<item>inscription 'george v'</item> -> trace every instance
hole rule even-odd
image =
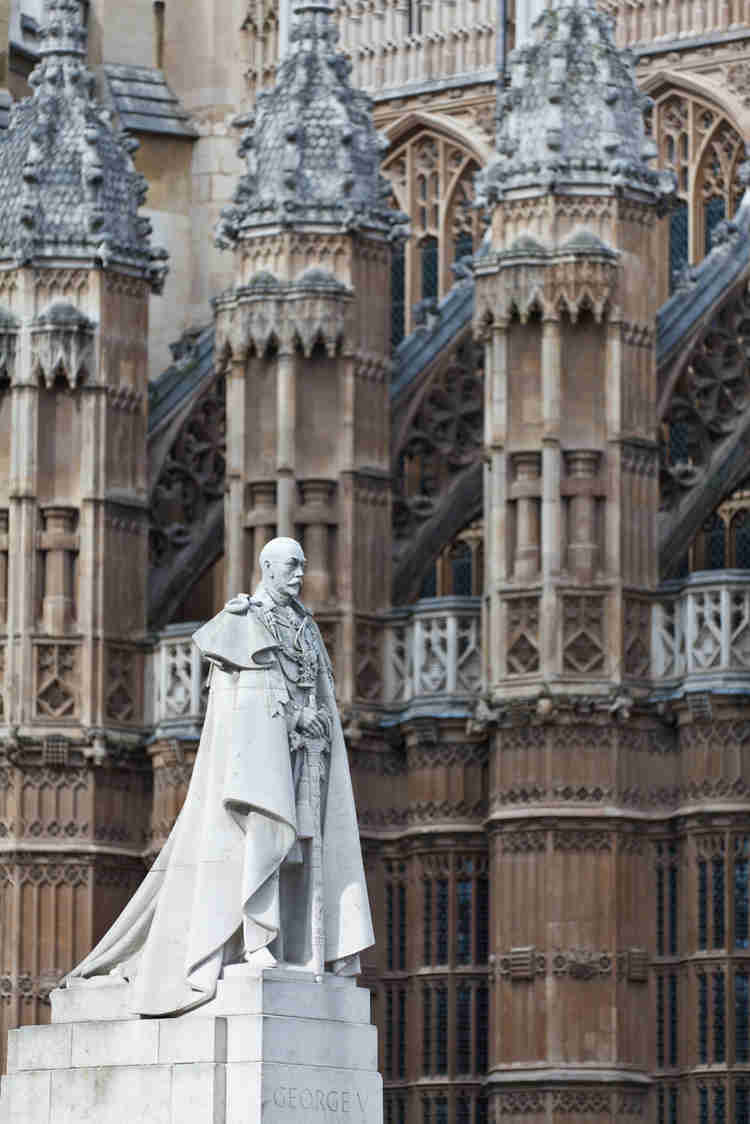
[[[358,1107],[361,1113],[365,1113],[368,1097],[359,1092],[315,1089],[278,1086],[273,1093],[273,1102],[277,1107],[282,1108],[350,1113],[353,1107]]]

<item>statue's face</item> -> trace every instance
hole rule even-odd
[[[304,576],[306,560],[304,555],[299,548],[295,549],[289,548],[280,551],[267,561],[265,568],[264,581],[279,595],[293,597],[297,597],[300,593]]]

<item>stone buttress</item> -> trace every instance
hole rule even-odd
[[[650,1109],[651,1034],[648,961],[655,948],[649,916],[638,904],[649,870],[643,835],[648,829],[636,797],[646,768],[663,772],[674,758],[659,751],[673,736],[648,704],[651,598],[657,582],[656,530],[658,495],[654,353],[655,287],[658,223],[673,190],[671,176],[648,168],[655,148],[645,137],[642,116],[648,100],[636,88],[631,59],[612,42],[610,21],[585,0],[553,2],[536,23],[536,41],[511,55],[511,88],[499,92],[497,156],[480,177],[480,195],[491,217],[486,255],[476,259],[475,328],[485,347],[485,521],[486,573],[483,618],[486,697],[478,717],[490,730],[489,801],[490,877],[494,890],[490,942],[494,955],[489,1082],[490,1110],[531,1120],[622,1119]]]
[[[47,1019],[49,988],[101,935],[141,879],[148,793],[143,744],[148,513],[145,457],[148,301],[162,287],[166,255],[150,245],[150,223],[137,214],[147,190],[130,157],[135,143],[113,130],[107,113],[95,101],[79,4],[70,0],[49,0],[41,33],[40,62],[31,76],[32,96],[12,106],[8,128],[0,137],[0,444],[5,452],[0,479],[0,653],[3,666],[0,766],[0,979],[3,1047],[8,1026]]]

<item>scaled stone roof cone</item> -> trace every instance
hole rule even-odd
[[[160,291],[167,270],[165,250],[150,246],[151,222],[137,213],[146,196],[147,180],[134,169],[131,153],[138,147],[137,141],[112,127],[111,114],[94,99],[94,76],[85,64],[87,37],[78,0],[47,0],[41,34],[40,61],[28,78],[34,94],[12,105],[7,132],[0,133],[0,257],[22,264],[51,259],[97,261],[103,265],[121,266],[145,273],[155,291]]]
[[[492,204],[502,197],[536,189],[552,191],[578,190],[598,187],[631,191],[656,201],[665,201],[674,193],[674,175],[648,167],[657,154],[655,144],[645,135],[643,115],[653,102],[636,87],[633,54],[614,45],[612,19],[595,8],[594,0],[552,0],[535,23],[536,42],[518,48],[510,55],[511,87],[498,89],[497,156],[477,178],[479,203]]]
[[[289,51],[277,68],[275,87],[258,95],[255,111],[235,121],[246,128],[238,151],[246,160],[246,173],[241,177],[231,205],[224,209],[215,235],[218,246],[233,247],[245,232],[265,225],[315,222],[391,231],[402,227],[408,217],[389,207],[390,185],[378,170],[385,143],[379,136],[372,121],[372,99],[350,84],[351,62],[335,50],[338,34],[331,7],[323,0],[302,0],[294,8]]]

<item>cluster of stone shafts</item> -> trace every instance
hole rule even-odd
[[[112,130],[107,113],[93,101],[93,76],[85,67],[86,37],[78,2],[49,0],[42,32],[41,60],[31,77],[34,95],[12,107],[9,128],[0,140],[0,444],[5,452],[0,480],[0,654],[4,675],[0,769],[0,975],[2,995],[0,1038],[4,1048],[7,1026],[45,1020],[47,992],[101,935],[141,879],[149,785],[143,759],[147,549],[146,419],[148,299],[164,278],[164,254],[150,247],[148,222],[137,215],[146,187],[131,163],[132,144]]]
[[[377,639],[370,617],[388,603],[390,584],[389,388],[390,374],[390,245],[404,217],[387,206],[388,186],[379,174],[381,143],[372,124],[369,98],[350,87],[348,61],[335,52],[336,32],[330,7],[318,1],[296,5],[289,52],[279,65],[275,87],[259,96],[255,112],[241,121],[245,128],[241,148],[248,168],[217,228],[217,243],[235,250],[238,277],[233,288],[216,301],[217,356],[227,369],[227,431],[226,584],[229,591],[249,589],[257,579],[256,559],[262,546],[276,534],[300,538],[307,556],[305,599],[315,608],[335,660],[340,698],[348,703],[374,689],[366,676]]]
[[[621,796],[638,788],[647,751],[671,736],[642,702],[648,692],[651,595],[657,581],[656,528],[658,492],[653,341],[657,299],[651,281],[657,249],[657,220],[673,185],[649,168],[639,95],[629,59],[613,46],[609,21],[586,1],[553,3],[537,22],[537,41],[511,55],[511,87],[501,92],[496,160],[483,174],[482,194],[492,216],[487,253],[476,264],[475,326],[485,345],[485,493],[486,575],[483,628],[490,745],[488,818],[494,966],[489,1087],[490,1107],[503,1114],[524,1111],[526,1120],[570,1119],[570,1112],[603,1121],[643,1108],[655,1047],[648,995],[647,951],[655,944],[640,900],[651,871],[641,819]]]

